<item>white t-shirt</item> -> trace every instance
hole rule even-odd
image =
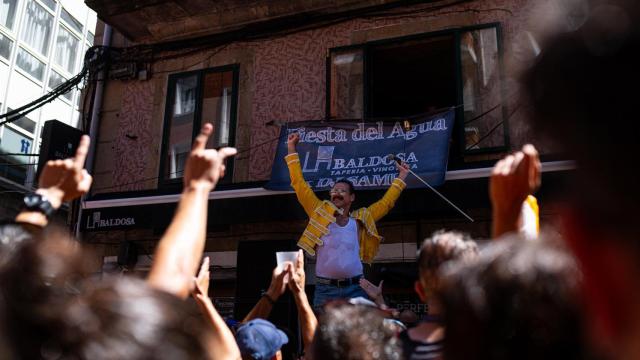
[[[359,254],[358,228],[356,222],[353,218],[349,218],[348,223],[343,227],[333,223],[328,226],[329,233],[321,238],[323,245],[316,248],[316,275],[324,278],[337,279],[342,279],[354,277],[363,273],[363,269]]]

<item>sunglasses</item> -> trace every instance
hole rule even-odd
[[[340,189],[332,189],[329,191],[330,195],[338,194],[339,195],[344,195],[350,193],[346,190]]]

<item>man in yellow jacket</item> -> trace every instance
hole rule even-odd
[[[351,211],[351,205],[355,199],[353,183],[345,179],[337,180],[330,192],[330,200],[320,200],[304,179],[296,146],[299,141],[299,134],[295,133],[288,136],[288,154],[285,158],[289,171],[292,186],[300,203],[309,217],[309,222],[298,242],[298,246],[305,250],[308,254],[316,256],[316,287],[313,305],[317,308],[329,300],[340,298],[351,298],[361,296],[367,298],[366,294],[359,285],[363,272],[362,262],[370,264],[377,254],[382,237],[378,234],[375,223],[390,211],[406,185],[404,181],[408,173],[408,167],[405,163],[399,167],[399,174],[381,199],[368,207]]]

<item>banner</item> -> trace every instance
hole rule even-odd
[[[326,190],[331,188],[337,180],[345,178],[351,181],[357,189],[383,189],[389,186],[398,173],[394,160],[390,159],[388,155],[393,154],[407,163],[413,171],[433,186],[441,185],[444,181],[447,165],[449,142],[454,122],[454,109],[412,122],[410,129],[404,129],[402,120],[394,123],[372,122],[348,123],[314,122],[288,124],[282,127],[270,180],[264,188],[275,190],[290,190],[290,177],[284,158],[287,153],[287,135],[296,132],[300,133],[300,140],[297,146],[304,177],[314,190]],[[410,173],[406,181],[409,188],[426,187]]]

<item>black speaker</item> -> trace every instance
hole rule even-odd
[[[263,292],[267,290],[270,284],[272,271],[277,264],[276,257],[276,251],[295,251],[297,248],[294,240],[261,240],[259,241],[241,241],[238,247],[237,258],[236,293],[234,311],[234,318],[240,321],[244,318],[259,300]],[[301,349],[299,335],[297,313],[295,302],[288,290],[278,300],[272,310],[268,319],[289,336],[289,343],[282,348],[283,359],[289,359]]]
[[[43,167],[47,161],[68,158],[74,156],[81,137],[83,132],[71,126],[57,120],[48,120],[45,123],[42,131],[37,173],[35,178],[38,178]]]

